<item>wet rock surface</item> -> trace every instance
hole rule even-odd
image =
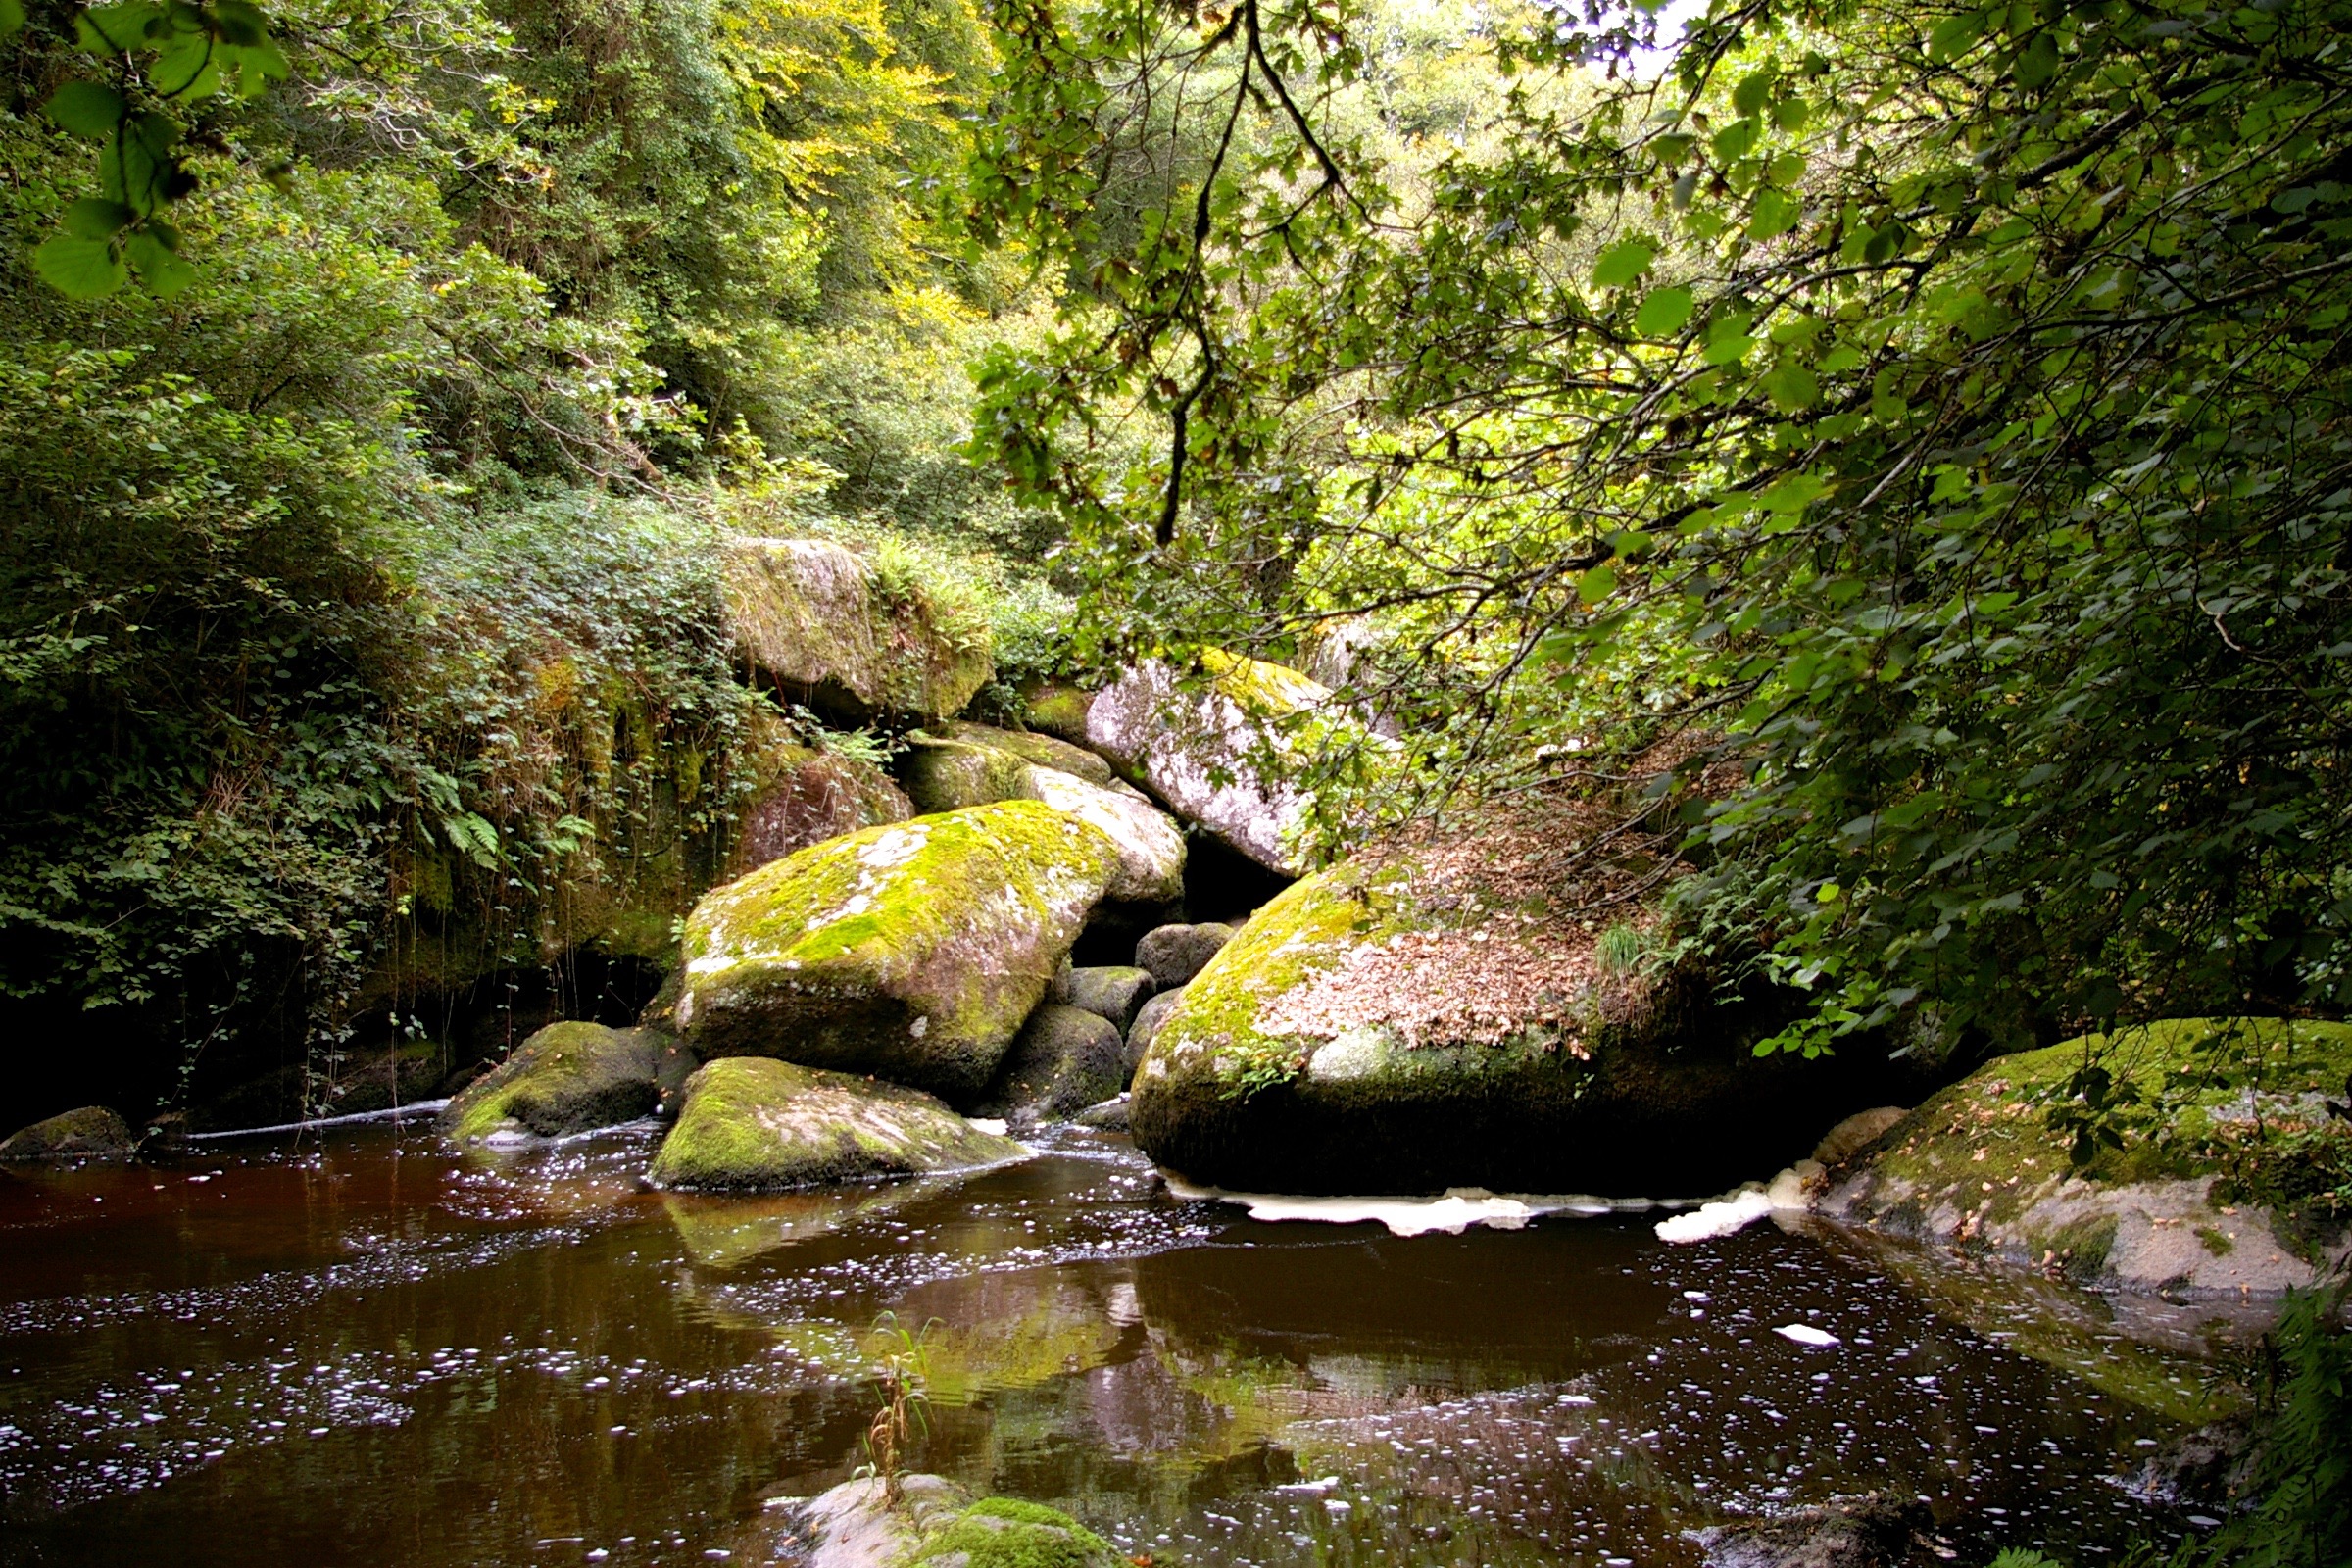
[[[708,1191],[780,1190],[981,1167],[1026,1157],[1020,1145],[980,1130],[932,1097],[894,1085],[760,1057],[729,1057],[703,1066],[687,1083],[679,1114],[648,1170],[648,1183],[658,1189]]]
[[[549,1025],[529,1037],[509,1058],[473,1080],[439,1112],[437,1123],[447,1135],[465,1142],[511,1136],[557,1137],[618,1124],[655,1113],[661,1106],[664,1084],[675,1090],[693,1070],[693,1059],[674,1038],[652,1028],[615,1029],[588,1021]]]
[[[0,1143],[0,1161],[55,1161],[126,1158],[136,1152],[138,1138],[120,1114],[106,1106],[86,1106],[70,1110],[20,1129]]]
[[[1933,1510],[1919,1500],[1873,1496],[1837,1502],[1711,1528],[1698,1534],[1708,1568],[1941,1568],[1944,1557],[1936,1551]]]

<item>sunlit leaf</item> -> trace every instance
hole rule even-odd
[[[1655,257],[1653,247],[1640,241],[1622,241],[1602,252],[1593,270],[1593,282],[1604,289],[1622,287],[1633,282],[1648,270]]]
[[[32,263],[36,274],[66,296],[80,299],[101,297],[119,291],[125,278],[123,264],[108,242],[64,236],[49,238],[33,250]]]

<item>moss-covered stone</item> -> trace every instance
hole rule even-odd
[[[1047,732],[1010,730],[959,720],[930,727],[933,734],[944,740],[987,747],[1012,754],[1040,766],[1056,769],[1101,786],[1109,786],[1116,776],[1106,761],[1091,751]]]
[[[727,1057],[708,1063],[688,1081],[679,1116],[655,1157],[647,1178],[656,1188],[695,1190],[777,1190],[977,1167],[1026,1157],[1022,1146],[980,1130],[929,1095],[898,1086],[761,1057]]]
[[[819,540],[742,539],[731,542],[725,554],[723,585],[729,628],[741,658],[755,672],[795,700],[855,724],[890,713],[941,719],[959,711],[994,672],[986,624],[946,612],[914,584],[885,595],[865,559],[842,544]]]
[[[21,1129],[0,1143],[0,1160],[41,1161],[126,1157],[136,1152],[137,1138],[122,1115],[105,1106],[84,1106],[55,1115]]]
[[[1122,1560],[1108,1543],[1063,1513],[1042,1505],[1004,1497],[989,1497],[975,1503],[941,1528],[929,1533],[904,1561],[906,1568],[929,1564],[937,1568],[1117,1568]]]
[[[982,1113],[1004,1118],[1017,1127],[1072,1116],[1085,1107],[1116,1095],[1126,1084],[1123,1035],[1114,1023],[1092,1011],[1049,1002],[1034,1012],[1008,1051],[999,1075],[980,1100]]]
[[[1093,1012],[1114,1024],[1123,1038],[1157,986],[1150,972],[1136,966],[1086,966],[1067,970],[1055,978],[1052,1000]]]
[[[1136,961],[1162,990],[1173,990],[1187,985],[1236,934],[1233,927],[1216,921],[1195,924],[1171,924],[1150,931],[1137,943]]]
[[[1293,1001],[1354,957],[1447,930],[1515,940],[1519,911],[1489,912],[1473,898],[1421,901],[1415,867],[1406,860],[1375,865],[1348,862],[1297,883],[1261,908],[1177,996],[1152,1037],[1134,1079],[1131,1117],[1136,1140],[1154,1159],[1196,1181],[1247,1192],[1412,1194],[1471,1185],[1504,1191],[1689,1197],[1766,1175],[1810,1148],[1827,1122],[1908,1085],[1877,1053],[1851,1052],[1825,1063],[1752,1054],[1751,1043],[1785,1017],[1775,999],[1722,1004],[1696,975],[1660,976],[1619,1013],[1599,1012],[1575,1035],[1539,1022],[1492,1038],[1407,1038],[1381,1018],[1388,992],[1357,999],[1373,1015],[1343,1027],[1297,1019]]]
[[[1171,905],[1182,897],[1186,848],[1181,830],[1144,796],[1107,778],[1107,766],[1090,757],[1106,779],[1100,784],[997,745],[964,738],[946,740],[917,735],[901,768],[910,797],[924,812],[941,812],[1004,800],[1040,800],[1102,830],[1119,849],[1121,865],[1106,896],[1117,903],[1147,906]],[[974,725],[957,725],[959,735],[1005,734]]]
[[[588,1021],[552,1024],[529,1037],[509,1058],[463,1090],[438,1115],[442,1132],[465,1143],[514,1133],[554,1137],[623,1123],[654,1113],[660,1106],[663,1077],[679,1081],[691,1065],[677,1040],[650,1028],[615,1029]]]
[[[1093,694],[1056,683],[1041,683],[1024,688],[1025,716],[1029,728],[1080,746],[1087,744],[1087,713]]]
[[[2229,1202],[2214,1191],[2226,1151],[2249,1153],[2257,1120],[2270,1135],[2327,1122],[2326,1098],[2352,1074],[2352,1026],[2309,1021],[2171,1019],[1997,1059],[1934,1097],[1885,1134],[1857,1170],[1824,1199],[1822,1212],[1855,1224],[2053,1270],[2098,1288],[2187,1295],[2268,1295],[2311,1283],[2322,1269],[2350,1250],[2340,1225],[2330,1233],[2295,1229],[2262,1206]],[[2078,1169],[2071,1156],[2071,1135],[2049,1119],[2077,1070],[2095,1061],[2145,1109],[2146,1125]]]
[[[674,1015],[701,1056],[760,1054],[879,1076],[964,1101],[984,1088],[1120,866],[1118,851],[1101,831],[1037,802],[1009,801],[866,830],[800,852],[705,897],[686,922],[684,987]]]

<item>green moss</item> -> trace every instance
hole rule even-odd
[[[1027,722],[1032,729],[1074,742],[1083,738],[1086,732],[1087,714],[1092,700],[1091,694],[1059,686],[1046,686],[1029,693],[1026,698]]]
[[[982,1132],[936,1101],[912,1090],[761,1057],[728,1057],[709,1063],[688,1080],[679,1116],[649,1168],[648,1181],[662,1189],[775,1190],[985,1165],[1021,1157],[1021,1146]]]
[[[1259,1003],[1280,997],[1333,966],[1354,946],[1380,941],[1414,925],[1376,882],[1345,866],[1298,881],[1263,906],[1184,989],[1181,1000],[1154,1039],[1151,1054],[1171,1062],[1197,1051],[1208,1053],[1208,1073],[1238,1088],[1262,1088],[1296,1072],[1298,1043],[1291,1037],[1266,1035],[1255,1027]]]
[[[1298,671],[1211,647],[1200,651],[1200,660],[1215,691],[1236,703],[1247,712],[1261,719],[1279,719],[1327,703],[1331,696],[1330,690]]]
[[[925,1538],[906,1561],[912,1565],[962,1556],[968,1568],[1106,1568],[1117,1560],[1109,1544],[1067,1515],[1042,1505],[1004,1497],[990,1497],[975,1503],[944,1527]]]
[[[464,1090],[441,1113],[439,1124],[445,1133],[461,1141],[479,1141],[514,1122],[544,1137],[627,1121],[652,1112],[659,1101],[656,1076],[662,1038],[648,1029],[616,1030],[591,1022],[571,1021],[553,1024],[535,1033],[504,1062]]]
[[[905,789],[919,812],[936,813],[1026,796],[1029,760],[1011,752],[994,746],[926,738],[916,738],[902,767]]]
[[[2235,1250],[2234,1240],[2217,1227],[2203,1225],[2197,1227],[2195,1233],[2208,1250],[2217,1256],[2227,1256]]]

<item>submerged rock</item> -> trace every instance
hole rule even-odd
[[[592,1022],[562,1022],[537,1030],[507,1059],[467,1085],[439,1112],[438,1125],[446,1135],[468,1143],[503,1134],[556,1137],[632,1121],[658,1111],[665,1081],[674,1089],[693,1069],[693,1060],[674,1038],[652,1028],[615,1029]]]
[[[954,1176],[860,1184],[838,1188],[794,1190],[766,1194],[663,1192],[662,1204],[689,1254],[698,1265],[725,1270],[779,1249],[832,1234],[856,1222],[871,1220],[954,1185]]]
[[[861,555],[836,542],[808,539],[743,539],[730,542],[724,558],[723,590],[729,631],[742,662],[789,697],[853,724],[889,713],[943,719],[960,710],[993,673],[987,627],[974,616],[952,614],[911,584],[886,594]]]
[[[1933,1511],[1925,1501],[1877,1496],[1836,1500],[1824,1506],[1796,1508],[1763,1518],[1741,1520],[1696,1532],[1707,1568],[1939,1568],[1946,1554],[1937,1550]]]
[[[1052,1000],[1098,1014],[1114,1025],[1123,1039],[1156,988],[1153,978],[1148,971],[1131,965],[1072,967],[1057,975],[1051,994]]]
[[[1911,1086],[1877,1054],[1858,1046],[1826,1062],[1753,1054],[1750,1045],[1788,1016],[1781,998],[1720,1003],[1704,976],[1608,962],[1588,902],[1652,875],[1646,855],[1614,871],[1577,862],[1568,881],[1546,882],[1545,858],[1575,845],[1581,818],[1533,807],[1465,817],[1440,835],[1387,845],[1295,885],[1259,910],[1185,988],[1152,1034],[1133,1085],[1136,1141],[1161,1164],[1199,1183],[1256,1193],[1410,1195],[1471,1186],[1501,1192],[1687,1195],[1719,1191],[1781,1167],[1809,1148],[1823,1120]],[[1628,926],[1618,946],[1640,948],[1640,932]]]
[[[1174,668],[1158,661],[1139,664],[1096,697],[1088,710],[1087,743],[1175,810],[1262,866],[1293,877],[1308,868],[1294,838],[1312,801],[1295,777],[1303,763],[1332,749],[1350,745],[1378,749],[1384,745],[1325,687],[1293,670],[1210,650],[1201,657],[1210,676],[1205,689],[1189,689]]]
[[[756,1054],[883,1077],[958,1100],[983,1090],[1119,868],[1117,849],[1098,830],[1037,802],[1010,801],[861,831],[795,854],[705,897],[686,921],[683,984],[673,1015],[702,1057]]]
[[[646,1178],[652,1187],[672,1190],[775,1190],[980,1167],[1026,1157],[1021,1145],[979,1129],[928,1095],[899,1086],[762,1057],[727,1057],[707,1064],[687,1082],[679,1116],[658,1152]]]
[[[1208,922],[1198,924],[1172,924],[1150,931],[1137,944],[1136,960],[1161,990],[1173,990],[1187,985],[1235,935],[1235,927],[1225,923]]]
[[[106,1106],[85,1106],[70,1110],[22,1128],[0,1144],[0,1160],[67,1160],[90,1158],[123,1158],[135,1152],[138,1139],[122,1115]]]
[[[2327,1097],[2352,1074],[2352,1026],[2308,1021],[2173,1019],[1996,1059],[1930,1100],[1883,1135],[1879,1148],[1818,1202],[1817,1211],[1841,1221],[2054,1271],[2101,1290],[2164,1293],[2177,1298],[2269,1296],[2309,1285],[2352,1252],[2342,1222],[2319,1223],[2264,1207],[2257,1197],[2216,1192],[2226,1156],[2254,1165],[2284,1135],[2324,1136],[2330,1130]],[[2077,1167],[2069,1130],[2052,1125],[2049,1111],[2068,1102],[2068,1084],[2078,1070],[2095,1061],[2161,1113],[2162,1135],[2136,1134]]]
[[[1093,1011],[1048,1002],[1036,1010],[1008,1051],[999,1077],[982,1098],[983,1112],[1004,1117],[1016,1128],[1068,1117],[1123,1090],[1127,1080],[1123,1036],[1115,1024]]]

